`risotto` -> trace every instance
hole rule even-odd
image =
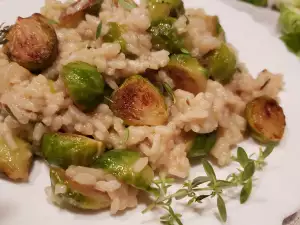
[[[13,180],[27,180],[33,154],[42,157],[50,166],[51,187],[45,190],[53,203],[94,210],[110,207],[111,214],[138,205],[138,191],[148,191],[155,174],[163,173],[176,178],[188,178],[190,167],[190,159],[212,156],[220,167],[229,164],[231,159],[231,150],[246,137],[249,126],[260,141],[279,141],[282,137],[285,124],[283,112],[277,102],[277,96],[283,86],[282,75],[264,70],[254,79],[238,60],[236,51],[226,40],[226,36],[217,16],[206,15],[203,9],[185,9],[181,0],[157,1],[143,1],[138,5],[131,1],[105,0],[101,1],[83,0],[63,2],[55,0],[47,0],[40,13],[27,18],[19,18],[14,26],[4,28],[6,35],[0,55],[0,101],[1,105],[0,138],[0,170]],[[246,116],[262,108],[257,107],[245,112],[246,107],[257,100],[261,103],[270,102],[277,107],[278,124],[258,128]],[[271,117],[277,113],[271,112]]]

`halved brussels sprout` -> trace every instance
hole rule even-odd
[[[59,20],[59,24],[64,27],[72,28],[77,27],[79,23],[83,20],[86,13],[94,14],[98,13],[100,8],[103,1],[101,0],[80,0],[73,3],[61,13]]]
[[[103,99],[103,95],[105,83],[101,73],[99,73],[96,67],[86,63],[82,62],[71,62],[64,66],[61,72],[61,76],[67,89],[69,94],[74,102],[81,110],[86,111],[90,111],[95,109],[99,103],[101,103]]]
[[[131,125],[147,125],[151,126],[160,125],[164,124],[167,120],[168,116],[167,108],[165,103],[164,98],[157,88],[146,79],[139,75],[133,75],[125,80],[125,82],[113,93],[112,97],[112,101],[111,108],[115,115],[119,117],[124,120],[126,124]]]
[[[59,168],[50,167],[50,175],[52,191],[54,195],[60,199],[59,203],[62,207],[65,203],[66,204],[77,208],[89,210],[97,210],[109,207],[111,203],[109,196],[105,193],[99,191],[88,185],[83,185],[76,182],[72,180],[66,176],[65,171]],[[55,193],[55,189],[57,188],[57,185],[64,189],[63,193]]]
[[[220,82],[221,83],[225,84],[231,81],[236,70],[236,66],[237,62],[235,54],[225,43],[222,43],[220,47],[218,49],[214,50],[210,53],[208,55],[206,59],[208,70],[211,77],[215,80]]]
[[[177,18],[185,13],[184,5],[182,0],[148,0],[148,8],[152,21],[159,20],[157,19],[162,19],[168,16]]]
[[[110,22],[108,23],[109,27],[109,30],[107,34],[103,36],[103,41],[106,42],[116,42],[120,44],[121,50],[124,54],[128,54],[129,53],[127,50],[126,45],[126,41],[122,37],[122,33],[126,30],[124,26],[120,25],[115,22]]]
[[[137,56],[127,50],[126,44],[127,44],[125,40],[122,36],[122,33],[126,32],[126,28],[124,25],[120,25],[115,22],[110,22],[108,23],[109,27],[109,30],[107,34],[103,36],[103,41],[112,43],[113,42],[119,43],[119,44],[121,48],[121,52],[125,54],[128,58],[133,58]]]
[[[184,39],[178,34],[176,28],[172,26],[176,20],[176,19],[170,17],[166,17],[166,18],[158,20],[152,22],[151,26],[148,30],[152,37],[151,41],[152,43],[152,47],[156,50],[160,50],[164,49],[170,52],[171,53],[180,53],[182,49],[184,49],[185,48],[184,43]]]
[[[284,132],[286,124],[285,117],[283,110],[279,105],[277,101],[267,96],[261,96],[251,101],[247,104],[245,113],[252,137],[258,141],[264,143],[277,143],[282,139]]]
[[[266,7],[268,6],[268,0],[241,0],[241,1],[249,3],[255,5],[255,6]]]
[[[199,64],[198,60],[186,54],[180,54],[178,55],[172,55],[168,64],[164,69],[172,79],[176,87],[176,88],[188,91],[194,94],[205,91],[208,77],[208,73],[206,69],[205,69]]]
[[[30,150],[30,145],[24,141],[16,137],[14,137],[14,141],[15,141],[17,145],[17,149],[11,149],[6,143],[4,139],[0,138],[0,172],[2,172],[6,174],[10,179],[15,180],[25,180],[25,182],[28,178],[30,166],[32,158],[32,154]]]
[[[206,19],[207,30],[209,30],[213,36],[218,38],[223,41],[226,41],[225,31],[224,30],[219,21],[219,20],[218,16],[207,16]]]
[[[41,147],[42,155],[49,164],[53,164],[61,167],[66,168],[71,165],[85,166],[89,166],[95,159],[103,153],[104,149],[104,145],[103,143],[84,136],[74,134],[62,133],[47,133],[42,136]]]
[[[112,150],[105,153],[93,163],[92,167],[97,168],[101,168],[105,171],[112,174],[118,179],[128,184],[140,189],[145,190],[149,190],[149,189],[154,177],[154,173],[150,166],[146,165],[140,172],[135,172],[134,167],[135,163],[141,158],[140,154],[137,152],[125,149],[118,149],[116,150]]]
[[[26,18],[18,17],[17,21],[10,29],[5,37],[7,41],[4,47],[4,51],[10,59],[34,73],[38,73],[52,65],[57,56],[58,52],[58,41],[56,33],[53,27],[49,24],[47,19],[40,14],[36,13],[31,16]]]
[[[290,51],[298,55],[299,55],[300,51],[300,11],[298,7],[297,9],[297,4],[300,5],[300,2],[293,2],[289,1],[291,2],[287,2],[281,6],[280,11],[279,23],[282,34],[281,39],[286,45]]]
[[[191,145],[190,149],[188,151],[188,155],[187,153],[188,158],[202,157],[206,157],[214,146],[216,142],[217,136],[217,131],[213,131],[213,132],[205,134],[197,134],[197,135],[192,142]]]

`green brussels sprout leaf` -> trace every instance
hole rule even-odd
[[[42,136],[41,147],[42,155],[49,164],[52,164],[63,168],[67,168],[71,165],[85,166],[89,166],[97,157],[103,153],[104,149],[103,143],[80,135],[63,133],[47,133]]]
[[[119,149],[117,150],[112,150],[105,153],[93,163],[92,167],[97,168],[101,168],[109,173],[113,174],[118,179],[124,182],[137,188],[145,190],[149,190],[149,189],[154,177],[154,173],[150,166],[146,165],[141,171],[137,172],[134,171],[134,164],[141,158],[139,153],[132,151],[124,149]]]
[[[10,179],[15,180],[19,180],[26,181],[28,178],[29,171],[32,159],[32,154],[30,150],[30,145],[24,141],[16,137],[14,137],[14,141],[16,142],[17,148],[15,149],[11,149],[7,144],[4,139],[0,138],[0,172],[2,172],[7,175]]]
[[[81,110],[86,111],[92,111],[102,102],[105,83],[103,78],[101,74],[97,70],[97,68],[89,64],[82,62],[73,62],[69,63],[63,67],[61,74],[63,80],[68,92],[70,96],[74,102]]]
[[[207,134],[197,134],[197,135],[193,141],[187,155],[189,158],[202,157],[206,157],[209,153],[215,144],[216,142],[217,135],[217,131],[212,132]]]

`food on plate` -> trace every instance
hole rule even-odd
[[[56,203],[62,207],[65,205],[87,210],[97,210],[109,207],[112,202],[107,194],[100,191],[89,185],[84,185],[77,182],[68,177],[63,169],[52,167],[50,169],[51,191]]]
[[[298,55],[300,51],[300,43],[299,39],[300,35],[300,28],[299,24],[300,18],[300,12],[299,8],[295,5],[291,4],[291,5],[287,4],[284,4],[280,5],[280,12],[279,23],[280,29],[282,34],[281,39],[286,45],[289,50],[294,53]]]
[[[151,20],[154,21],[156,20],[165,18],[167,16],[178,18],[179,16],[184,15],[185,12],[184,5],[182,1],[183,0],[166,0],[168,1],[160,0],[149,0],[148,2],[147,0],[147,5],[149,12]]]
[[[124,26],[122,26],[114,22],[111,22],[108,24],[109,28],[108,32],[103,36],[103,40],[106,42],[115,42],[119,44],[121,48],[121,50],[127,57],[134,56],[131,52],[127,50],[126,42],[124,38],[122,37],[122,33],[126,32],[126,27]]]
[[[96,67],[84,62],[77,61],[75,62],[71,62],[63,66],[61,72],[61,76],[68,93],[76,105],[77,106],[84,111],[90,111],[94,109],[102,102],[103,98],[105,83],[102,76],[98,71]]]
[[[285,116],[282,109],[279,105],[277,101],[267,96],[261,96],[254,99],[247,104],[245,113],[252,137],[258,141],[267,143],[270,142],[278,142],[282,139],[286,125]]]
[[[26,142],[19,138],[15,137],[12,138],[14,138],[13,143],[14,141],[13,146],[9,146],[3,138],[0,139],[0,171],[6,174],[10,179],[15,180],[20,180],[27,181],[31,164],[32,159],[32,155],[30,149],[30,145]]]
[[[255,6],[266,7],[268,6],[268,0],[241,0],[241,1],[249,3],[255,5]]]
[[[190,159],[191,158],[205,157],[209,155],[209,153],[214,146],[216,142],[217,136],[217,131],[213,131],[213,132],[205,134],[198,134],[194,137],[192,141],[191,140],[190,148],[187,155]]]
[[[131,150],[123,149],[117,149],[106,152],[103,156],[96,160],[91,166],[95,168],[100,168],[109,173],[113,175],[118,179],[124,182],[137,188],[147,190],[149,189],[154,177],[154,173],[150,166],[148,166],[148,157],[142,158],[139,153]]]
[[[99,1],[81,0],[62,2],[55,0],[47,0],[40,13],[17,21],[16,25],[3,27],[0,36],[5,44],[0,50],[0,148],[0,170],[11,179],[27,180],[32,153],[44,160],[50,168],[51,187],[45,189],[52,202],[61,207],[94,210],[110,208],[111,215],[137,206],[141,195],[147,195],[152,202],[144,212],[160,207],[168,213],[161,218],[162,222],[170,224],[182,224],[179,214],[172,209],[178,199],[188,200],[188,205],[205,201],[207,197],[216,198],[221,220],[226,221],[227,213],[222,192],[228,188],[240,188],[240,202],[245,203],[251,194],[253,173],[266,165],[265,159],[284,136],[285,126],[285,114],[279,103],[278,95],[283,86],[283,76],[264,69],[255,79],[241,64],[233,45],[225,40],[226,27],[222,28],[221,21],[216,15],[207,15],[203,9],[189,9],[179,0],[147,0],[137,4],[131,0],[107,0]],[[258,153],[258,157],[250,156],[243,148],[238,148],[237,156],[232,156],[232,150],[244,140],[249,132],[253,137],[266,144],[266,148]],[[226,180],[219,179],[208,159],[223,167],[229,165],[234,160],[240,164],[238,172],[230,174]],[[191,165],[195,163],[202,164],[206,173],[188,181]],[[39,46],[29,42],[20,42],[24,47],[20,51],[14,47],[14,40],[22,41],[30,33],[31,40],[39,41]],[[23,59],[29,51],[30,55],[46,49],[40,61],[34,61],[32,57]],[[175,180],[185,182],[181,189],[172,193],[169,188]],[[21,34],[16,28],[22,25]],[[203,193],[203,187],[208,193]]]
[[[189,55],[185,54],[177,54],[179,55],[173,54],[170,58],[168,65],[164,69],[170,78],[172,79],[176,89],[184,90],[192,93],[196,95],[201,92],[205,91],[207,83],[208,77],[208,72],[205,68],[201,66],[197,59]]]
[[[174,26],[175,19],[171,17],[166,17],[161,19],[153,21],[150,28],[149,27],[149,32],[151,35],[151,41],[154,49],[158,50],[165,49],[169,51],[171,53],[179,53],[185,48],[184,43],[183,37],[181,37],[178,33],[178,32]]]
[[[234,53],[229,47],[226,43],[222,43],[219,48],[216,49],[209,53],[205,60],[206,60],[207,66],[209,73],[210,76],[215,80],[220,82],[221,83],[227,83],[231,81],[235,72],[237,63],[236,57]]]
[[[60,26],[69,28],[76,27],[84,18],[85,14],[89,13],[92,14],[98,14],[101,6],[102,0],[86,0],[84,1],[76,1],[65,8],[63,12],[62,11],[57,22]]]
[[[47,68],[52,65],[56,58],[58,53],[58,41],[56,33],[52,25],[48,23],[47,18],[46,18],[40,14],[36,13],[26,18],[19,17],[14,25],[12,25],[5,36],[5,43],[3,49],[4,51],[11,60],[17,63],[27,69],[33,72],[37,73]]]
[[[133,75],[126,79],[122,85],[112,94],[112,98],[111,109],[114,114],[123,119],[126,124],[131,125],[148,125],[152,126],[159,125],[163,125],[167,120],[168,116],[167,107],[164,99],[162,95],[157,88],[146,79],[139,75]]]
[[[91,165],[96,158],[103,153],[104,147],[103,143],[87,137],[80,135],[64,133],[47,133],[43,135],[41,142],[41,150],[42,154],[45,159],[49,164],[58,166],[64,168],[71,166],[69,165],[87,166]]]
[[[219,17],[217,16],[208,16],[207,19],[207,28],[211,33],[214,37],[218,37],[220,40],[225,41],[226,41],[226,37],[225,32],[221,24],[220,25]]]

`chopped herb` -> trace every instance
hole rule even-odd
[[[55,89],[53,80],[48,80],[48,83],[50,90],[51,93],[56,93],[56,90]]]
[[[184,48],[182,48],[180,49],[182,53],[189,55],[190,55],[190,52],[186,49]]]
[[[128,127],[127,127],[124,132],[125,134],[124,135],[123,144],[126,144],[127,140],[128,141],[130,133],[128,132],[130,132]]]
[[[172,89],[168,83],[164,82],[163,85],[164,88],[169,96],[169,98],[170,96],[174,104],[176,103],[176,99],[174,93]]]
[[[100,21],[97,27],[96,34],[96,39],[98,39],[100,37],[102,29],[102,22]]]

